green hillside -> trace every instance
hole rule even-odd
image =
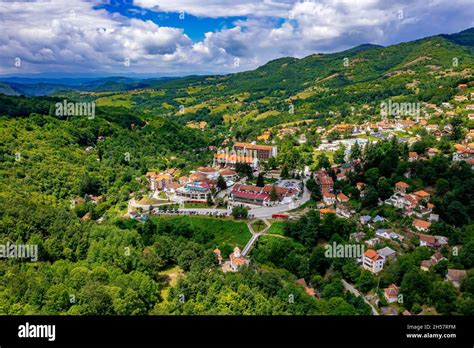
[[[192,121],[206,121],[209,127],[219,133],[227,129],[230,121],[240,127],[231,127],[234,133],[254,137],[266,128],[293,121],[318,118],[331,111],[337,111],[340,115],[333,121],[342,122],[352,110],[364,107],[365,112],[376,113],[381,100],[391,97],[409,101],[440,102],[449,100],[455,92],[457,84],[468,80],[473,75],[474,54],[471,48],[474,36],[474,31],[470,29],[457,34],[435,36],[419,40],[386,47],[367,44],[345,51],[332,54],[314,54],[304,58],[282,58],[271,61],[255,70],[221,76],[194,76],[163,82],[153,88],[144,88],[128,91],[111,91],[106,102],[109,106],[125,106],[150,116],[164,116],[173,118],[182,124]],[[72,99],[105,102],[101,93],[91,92],[81,93],[70,92],[58,94]],[[294,113],[289,112],[290,102],[293,106]]]

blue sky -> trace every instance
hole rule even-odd
[[[99,4],[94,8],[101,9],[105,9],[111,14],[116,13],[129,18],[134,18],[146,21],[150,20],[160,26],[169,27],[176,27],[184,29],[184,32],[195,42],[203,40],[206,32],[220,31],[227,28],[235,27],[234,22],[238,20],[245,20],[246,16],[237,16],[213,18],[209,17],[200,17],[189,14],[183,11],[175,12],[171,12],[155,11],[137,6],[131,1],[124,0],[120,1],[115,0],[105,4]]]
[[[474,8],[472,0],[305,0],[120,0],[39,0],[26,2],[16,1],[0,1],[0,75],[27,75],[76,76],[119,75],[176,76],[192,74],[225,73],[253,69],[273,59],[284,56],[303,57],[313,53],[325,53],[341,51],[364,43],[371,43],[385,46],[441,33],[454,33],[474,26]]]

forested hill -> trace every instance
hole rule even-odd
[[[57,92],[55,96],[74,100],[95,101],[98,106],[110,106],[121,107],[153,117],[167,116],[184,125],[189,122],[205,121],[208,129],[216,129],[218,133],[226,132],[233,126],[231,132],[250,138],[257,136],[264,129],[292,121],[311,119],[334,122],[355,121],[350,115],[361,111],[365,114],[377,115],[381,100],[391,98],[400,101],[441,103],[448,100],[455,94],[457,85],[468,81],[473,76],[474,56],[472,46],[474,31],[470,29],[454,35],[439,35],[386,47],[366,44],[342,52],[330,54],[314,54],[304,58],[282,58],[271,61],[255,70],[224,75],[206,76],[192,76],[164,81],[152,86],[150,81],[143,81],[142,85],[121,86],[121,90],[111,86],[109,91],[101,87],[100,91],[71,91]],[[325,117],[332,112],[331,117]]]

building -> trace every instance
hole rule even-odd
[[[390,229],[377,229],[375,233],[376,236],[386,239],[391,239],[390,234],[393,231]]]
[[[336,195],[335,195],[332,193],[328,192],[324,192],[322,196],[323,196],[323,200],[326,205],[332,205],[336,203]]]
[[[269,138],[270,140],[271,135],[271,131],[267,130],[268,131],[264,131],[261,135],[257,137],[257,140],[262,140],[260,141],[268,142]]]
[[[401,193],[405,194],[407,189],[410,186],[406,183],[401,181],[395,184],[395,191]]]
[[[233,170],[226,168],[219,170],[219,175],[221,175],[226,182],[235,182],[238,178],[238,173]]]
[[[449,269],[447,270],[446,279],[447,281],[451,281],[455,287],[459,288],[463,279],[466,276],[467,272],[466,270],[453,269]]]
[[[372,222],[373,221],[375,223],[380,222],[384,222],[385,220],[385,218],[383,216],[377,215],[373,218]]]
[[[355,233],[351,233],[350,236],[350,240],[358,243],[362,241],[366,236],[367,235],[363,232],[357,232]]]
[[[345,218],[349,218],[352,216],[352,212],[350,208],[346,206],[340,204],[336,206],[336,214],[338,217]]]
[[[448,244],[448,238],[443,236],[435,236],[423,234],[419,234],[420,246],[424,246],[436,248]]]
[[[303,286],[305,290],[305,291],[309,296],[314,297],[316,296],[316,292],[315,292],[314,288],[308,286],[304,278],[301,278],[296,281],[297,284]]]
[[[345,203],[349,202],[349,198],[343,193],[339,193],[338,195],[337,193],[337,201],[340,203]]]
[[[413,162],[417,160],[418,160],[418,154],[415,152],[409,152],[408,156],[408,160],[409,162]]]
[[[399,292],[399,288],[394,284],[390,284],[387,288],[384,289],[384,296],[388,303],[393,303],[398,301]]]
[[[235,247],[233,253],[232,252],[229,256],[230,260],[230,264],[231,268],[233,271],[237,271],[239,267],[240,267],[246,264],[247,263],[244,257],[242,256],[241,251],[239,247]]]
[[[413,193],[413,194],[419,198],[419,200],[422,200],[426,202],[430,199],[431,195],[425,191],[421,190]]]
[[[329,176],[327,172],[324,170],[320,170],[315,173],[315,180],[318,185],[320,185],[320,188],[322,193],[326,192],[331,193],[329,192],[333,192],[334,182],[331,176]]]
[[[372,219],[371,216],[367,215],[363,216],[361,216],[360,219],[361,224],[365,224],[364,225],[369,223],[371,220]]]
[[[255,153],[256,157],[260,160],[266,160],[272,157],[276,157],[277,155],[277,147],[275,146],[263,145],[259,145],[248,143],[238,142],[234,144],[233,149],[236,151],[247,151]]]
[[[234,169],[236,168],[237,163],[242,163],[250,165],[253,170],[257,169],[259,164],[259,160],[257,157],[245,155],[241,155],[233,153],[218,153],[214,155],[214,166],[225,166]]]
[[[381,256],[387,261],[396,257],[396,251],[388,247],[385,247],[376,251]]]
[[[329,214],[336,214],[336,210],[327,208],[322,208],[320,209],[319,210],[321,219],[322,218],[323,218]]]
[[[453,154],[453,161],[464,161],[468,162],[472,159],[474,158],[474,143],[471,143],[466,146],[461,144],[456,144],[454,145],[455,151]]]
[[[432,157],[438,154],[439,152],[439,150],[435,148],[429,148],[427,151],[428,156],[431,157]]]
[[[418,219],[415,219],[412,224],[412,225],[416,230],[421,231],[426,231],[430,228],[431,224],[431,222]]]
[[[438,251],[430,257],[431,258],[427,260],[423,260],[421,263],[420,269],[424,271],[429,271],[430,268],[434,266],[441,261],[446,260],[446,258]]]
[[[294,200],[298,191],[295,189],[291,189],[282,187],[267,185],[260,187],[252,185],[241,184],[237,184],[233,186],[230,196],[236,201],[243,203],[255,205],[267,206],[271,204],[271,192],[275,190],[277,201],[283,203],[289,203]]]
[[[370,271],[375,274],[376,273],[380,272],[383,268],[385,260],[383,256],[379,255],[378,252],[372,249],[369,249],[364,253],[363,258],[363,268],[364,268]]]
[[[175,190],[176,196],[183,198],[187,200],[200,201],[206,201],[208,196],[211,192],[213,186],[208,183],[199,181],[192,181],[180,187]]]
[[[215,255],[219,265],[222,265],[223,260],[220,249],[216,248],[213,252]]]
[[[163,190],[165,188],[173,181],[173,177],[168,173],[167,173],[146,172],[146,176],[149,181],[150,186],[150,190],[153,191]]]
[[[365,244],[370,247],[374,247],[380,243],[380,239],[376,237],[374,238],[372,238],[366,241],[365,240]]]

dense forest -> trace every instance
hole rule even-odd
[[[352,220],[330,214],[323,218],[315,208],[322,195],[312,178],[305,182],[313,197],[298,221],[283,222],[281,236],[263,236],[253,248],[250,265],[235,273],[221,273],[213,250],[218,245],[226,258],[237,244],[222,243],[221,233],[241,232],[235,221],[207,217],[205,221],[153,217],[144,222],[124,218],[130,198],[142,198],[147,192],[146,172],[174,169],[182,176],[199,166],[212,164],[212,149],[225,141],[251,141],[267,129],[277,130],[297,120],[298,133],[274,139],[280,155],[262,164],[265,170],[280,168],[285,177],[308,166],[312,171],[344,162],[343,148],[330,159],[314,150],[322,141],[318,127],[327,128],[345,122],[380,121],[380,100],[415,101],[438,104],[452,100],[459,84],[468,82],[474,61],[471,30],[459,36],[439,36],[388,47],[365,45],[336,54],[316,54],[302,59],[288,58],[277,59],[253,71],[222,76],[195,76],[140,84],[110,83],[87,91],[55,91],[51,96],[0,96],[0,244],[14,243],[38,245],[39,255],[37,263],[19,259],[0,259],[0,314],[140,315],[144,314],[297,315],[368,315],[372,312],[362,299],[344,290],[341,279],[349,281],[361,291],[382,294],[383,288],[395,282],[406,297],[403,308],[419,314],[424,306],[432,306],[441,314],[474,314],[474,173],[468,162],[452,162],[453,144],[463,140],[467,129],[474,128],[465,111],[449,120],[452,133],[435,138],[420,126],[411,134],[417,139],[411,146],[395,137],[352,150],[352,156],[362,160],[344,182],[335,180],[335,189],[351,198],[351,207],[359,214],[381,215],[396,222],[398,229],[409,229],[411,221],[394,208],[378,204],[392,195],[395,182],[403,180],[410,184],[410,191],[432,188],[433,211],[440,219],[432,224],[431,234],[449,237],[450,245],[460,248],[458,255],[445,248],[441,250],[446,259],[429,272],[420,271],[419,264],[431,256],[430,250],[414,243],[378,277],[358,266],[354,260],[325,258],[323,243],[349,243],[350,233],[361,231],[374,234]],[[95,117],[56,116],[55,105],[66,100],[97,103]],[[469,270],[459,290],[443,278],[448,267]],[[408,161],[410,150],[422,154],[434,146],[440,153],[423,161]],[[302,277],[318,294],[310,297],[296,281]],[[356,182],[367,183],[365,196],[361,198]],[[190,127],[189,122],[205,122],[204,129]],[[442,128],[449,122],[439,117],[434,119]],[[172,278],[167,271],[174,270],[183,276]],[[343,138],[345,134],[333,133],[329,137]],[[306,142],[297,141],[304,130]]]

